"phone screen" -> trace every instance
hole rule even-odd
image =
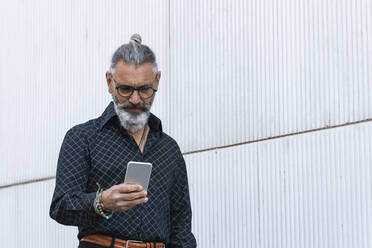
[[[128,162],[127,168],[125,176],[124,183],[134,183],[139,184],[147,191],[148,186],[151,174],[152,167],[152,163],[129,161],[131,162]]]

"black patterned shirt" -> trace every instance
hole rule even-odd
[[[196,242],[191,230],[191,210],[186,167],[183,157],[177,144],[174,140],[162,131],[161,121],[151,113],[148,123],[150,129],[143,153],[141,153],[135,141],[121,125],[111,102],[104,112],[100,117],[74,127],[67,132],[60,151],[57,168],[55,189],[50,209],[50,216],[61,224],[78,226],[79,231],[78,238],[91,234],[104,234],[127,240],[135,240],[164,242],[167,248],[177,247],[192,248],[196,247]],[[134,207],[121,213],[115,212],[111,218],[107,220],[95,212],[92,205],[97,191],[96,181],[105,189],[115,185],[123,183],[128,161],[140,161],[153,163],[150,181],[147,192],[148,202]]]

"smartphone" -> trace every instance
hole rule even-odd
[[[151,174],[152,167],[152,163],[131,161],[129,162],[128,162],[125,176],[124,183],[134,183],[139,184],[147,191],[148,186]]]

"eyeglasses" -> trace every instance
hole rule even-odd
[[[149,84],[138,87],[135,87],[123,84],[118,85],[116,81],[114,80],[112,76],[110,76],[111,80],[117,85],[115,88],[120,96],[127,98],[130,98],[134,92],[135,91],[137,91],[140,97],[140,98],[145,99],[151,98],[157,90],[150,86],[152,85]],[[156,76],[155,75],[154,81],[156,80]]]

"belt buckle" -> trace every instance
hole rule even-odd
[[[132,240],[126,240],[126,244],[125,248],[130,248],[129,243],[129,242],[134,243],[144,243],[142,241]]]

